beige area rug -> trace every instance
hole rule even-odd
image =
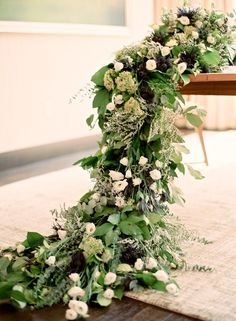
[[[186,204],[184,208],[176,207],[172,208],[189,228],[198,230],[200,234],[215,242],[207,246],[195,244],[187,249],[189,263],[210,265],[216,269],[210,273],[186,272],[177,272],[177,281],[182,289],[177,297],[150,291],[139,293],[128,293],[127,295],[139,300],[204,320],[211,321],[236,321],[236,152],[235,148],[236,142],[236,131],[231,131],[222,133],[207,132],[205,139],[210,165],[207,169],[204,165],[195,164],[200,168],[206,177],[203,181],[196,181],[190,177],[179,178],[179,185],[186,195]],[[49,210],[62,205],[73,205],[83,193],[87,191],[91,185],[88,174],[75,167],[65,170],[51,173],[4,186],[0,188],[0,245],[7,245],[22,239],[28,230],[36,230],[42,233],[50,233],[51,218]],[[187,145],[194,150],[191,157],[186,158],[190,162],[197,162],[202,159],[200,147],[197,136],[194,134],[186,137]]]

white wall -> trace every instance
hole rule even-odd
[[[30,147],[95,134],[96,130],[91,132],[84,121],[92,113],[91,102],[68,104],[68,100],[80,88],[84,86],[94,72],[103,65],[111,61],[114,52],[132,41],[141,37],[146,34],[148,24],[152,23],[152,0],[128,0],[129,10],[128,22],[129,30],[128,35],[98,35],[38,33],[25,32],[25,28],[12,29],[12,32],[3,32],[7,28],[0,24],[0,153],[8,151]]]

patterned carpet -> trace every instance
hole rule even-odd
[[[235,149],[236,131],[226,132],[208,132],[205,139],[210,165],[207,169],[203,164],[196,164],[202,171],[206,178],[201,181],[196,181],[188,176],[179,179],[179,185],[184,192],[187,204],[184,208],[176,207],[172,208],[189,228],[198,230],[200,234],[215,242],[209,245],[195,245],[186,247],[189,263],[209,265],[215,268],[214,272],[209,273],[187,272],[178,272],[178,282],[181,287],[180,294],[176,297],[149,291],[135,294],[131,293],[126,294],[136,299],[207,321],[236,321],[236,315],[236,203],[236,153]],[[50,233],[51,218],[49,210],[64,204],[74,204],[81,194],[87,191],[90,185],[89,175],[78,168],[74,167],[64,170],[50,173],[0,187],[0,217],[1,221],[0,244],[5,245],[21,240],[27,230],[35,230],[45,233]],[[186,138],[188,146],[194,150],[191,156],[185,159],[189,162],[197,162],[202,159],[201,152],[197,137],[194,133]]]

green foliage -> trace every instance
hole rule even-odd
[[[220,61],[220,55],[218,51],[213,49],[211,51],[207,50],[205,54],[203,54],[201,60],[202,58],[203,63],[209,66],[212,66],[219,65]]]
[[[95,83],[98,86],[104,86],[104,80],[103,82],[104,76],[106,72],[109,68],[108,66],[105,66],[101,68],[91,77],[91,81]]]
[[[36,232],[28,232],[27,235],[27,241],[30,248],[35,248],[43,244],[43,242],[45,238],[40,234]]]

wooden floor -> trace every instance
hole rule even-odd
[[[145,303],[127,298],[122,299],[121,301],[115,300],[114,301],[111,306],[107,308],[91,307],[89,311],[90,317],[86,320],[91,321],[194,321],[197,319],[190,318],[185,316],[161,309],[157,307],[149,305]],[[65,321],[64,315],[66,307],[62,305],[58,305],[54,307],[42,309],[43,310],[32,311],[29,309],[22,310],[20,311],[16,309],[8,303],[2,303],[0,306],[0,320],[3,321]]]

